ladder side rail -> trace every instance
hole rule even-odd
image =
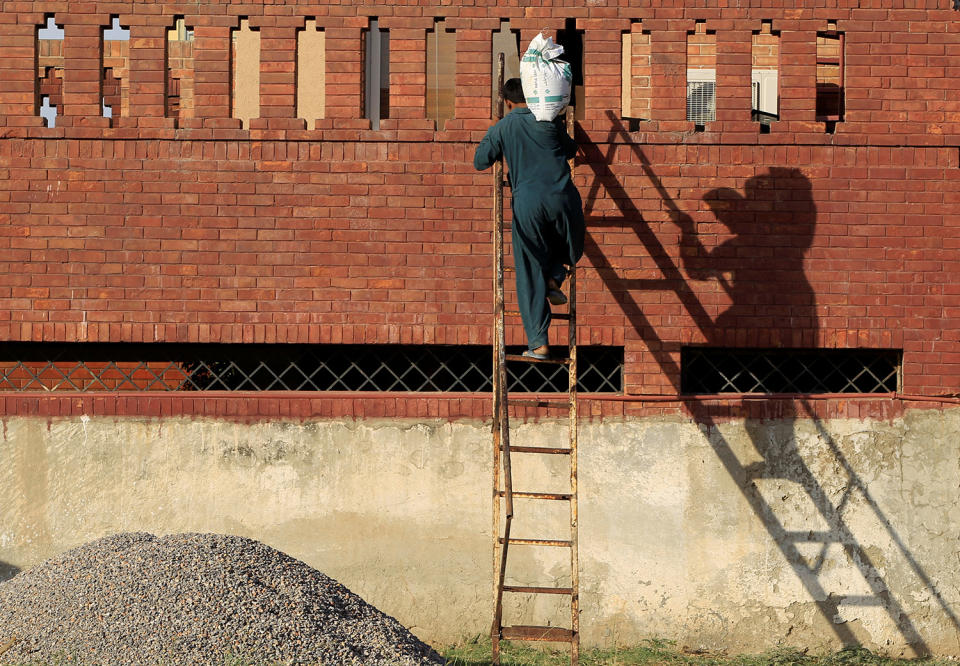
[[[577,387],[578,383],[576,309],[577,297],[577,272],[576,265],[572,265],[569,283],[568,314],[568,346],[570,362],[568,367],[569,375],[570,492],[571,560],[571,663],[575,666],[579,663],[579,564],[578,541],[578,471],[577,467],[578,419]],[[574,109],[571,105],[567,110],[566,121],[568,133],[573,139],[575,133],[574,120]],[[571,179],[574,173],[575,157],[569,161]]]
[[[493,570],[494,616],[491,629],[493,664],[500,664],[499,642],[501,633],[503,588],[508,544],[500,542],[501,486],[506,477],[501,477],[501,463],[506,464],[509,459],[509,430],[506,394],[505,342],[504,323],[503,232],[503,159],[496,161],[493,168],[494,188],[493,243],[494,267],[493,276],[494,302],[493,361],[493,494],[492,498],[493,514]],[[504,69],[504,56],[501,52],[498,56],[496,81],[497,99],[495,110],[495,120],[502,119],[504,106],[502,92]],[[505,534],[509,537],[511,521],[509,515],[504,526]]]

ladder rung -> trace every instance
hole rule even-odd
[[[508,640],[541,641],[564,642],[571,642],[575,639],[575,635],[573,631],[569,629],[557,627],[528,626],[501,627],[501,639]]]
[[[516,361],[534,363],[539,363],[561,365],[570,365],[570,358],[551,358],[543,360],[514,354],[508,354],[504,356],[506,361]]]
[[[509,538],[509,545],[528,545],[554,547],[572,547],[572,542],[568,540],[536,539],[517,538]],[[502,544],[504,543],[504,539],[500,536],[498,541]]]
[[[536,499],[551,500],[570,500],[573,494],[569,493],[554,493],[528,492],[514,491],[513,494],[514,498]],[[498,493],[501,497],[505,496],[505,491],[499,491]]]
[[[571,317],[570,313],[552,313],[551,316],[552,319],[563,320],[569,320]]]
[[[519,446],[514,446],[510,445],[510,452],[521,453],[550,454],[563,455],[568,455],[571,453],[571,449],[567,448],[543,447]],[[505,448],[501,446],[501,452]]]
[[[503,592],[542,594],[549,594],[572,595],[572,588],[537,587],[535,586],[503,586]]]
[[[569,402],[549,401],[532,400],[518,399],[508,399],[508,406],[527,407],[539,407],[546,408],[567,409],[571,408]]]

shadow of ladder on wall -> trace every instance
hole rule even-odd
[[[838,465],[847,476],[840,499],[835,503],[799,453],[787,451],[774,463],[743,463],[708,413],[699,418],[715,434],[707,439],[731,479],[737,480],[740,491],[825,618],[829,619],[835,635],[844,646],[857,645],[863,642],[841,616],[841,606],[882,608],[918,657],[930,654],[929,648],[908,614],[889,588],[880,569],[872,560],[866,547],[861,544],[843,514],[857,492],[926,589],[930,590],[954,627],[960,629],[960,621],[896,532],[887,517],[806,400],[802,400],[802,405]],[[635,228],[640,241],[663,273],[662,290],[674,292],[693,321],[706,333],[703,322],[712,321],[678,267],[653,233],[641,234],[639,228],[647,223],[618,183],[610,193],[622,217],[605,219],[599,223],[588,218],[587,255],[593,260],[593,267],[611,290],[625,290],[624,311],[647,342],[662,346],[652,326],[631,294],[634,289],[655,289],[657,280],[613,279],[611,272],[612,267],[600,252],[590,252],[590,227]],[[584,203],[595,201],[604,174],[597,164],[611,164],[617,147],[616,137],[626,137],[624,144],[633,151],[647,177],[662,199],[667,212],[680,215],[682,211],[663,185],[643,151],[620,120],[608,111],[612,126],[608,152],[602,159],[591,161],[596,176]],[[778,513],[777,506],[763,492],[764,482],[787,483],[800,487],[823,522],[815,527],[804,525],[789,530]],[[840,548],[865,583],[861,595],[827,589],[831,581],[822,579],[830,548]],[[681,369],[664,355],[657,358],[667,375],[679,377]],[[697,399],[686,404],[693,411],[697,405]],[[807,555],[818,547],[820,551],[811,558]]]
[[[579,664],[579,600],[577,478],[577,424],[576,299],[576,269],[571,267],[568,284],[568,313],[553,313],[552,319],[568,321],[568,356],[562,359],[538,360],[506,353],[504,320],[506,316],[518,317],[520,312],[504,310],[504,273],[513,270],[504,267],[503,164],[501,160],[494,164],[494,285],[493,460],[494,616],[491,631],[493,664],[500,665],[500,640],[569,642],[571,664]],[[569,549],[570,573],[569,587],[506,584],[508,556],[513,547]],[[569,443],[562,447],[512,446],[510,442],[509,407],[529,409],[566,410],[568,414]],[[514,399],[509,396],[506,362],[547,363],[566,366],[569,378],[567,400]],[[559,595],[569,597],[571,618],[570,627],[527,625],[503,626],[503,603],[505,595]],[[569,503],[569,539],[552,539],[514,536],[511,531],[514,515],[514,499],[524,500],[523,504],[540,501]],[[569,462],[569,484],[568,493],[513,491],[512,454],[528,456],[565,457]],[[502,53],[499,57],[497,76],[497,120],[503,116],[502,90],[504,62]],[[573,115],[571,106],[567,111],[568,131],[572,134]]]

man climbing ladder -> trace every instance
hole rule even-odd
[[[551,317],[550,304],[561,305],[567,302],[560,288],[567,274],[565,265],[574,267],[583,254],[585,228],[581,196],[572,181],[568,160],[574,157],[577,147],[559,118],[554,121],[537,121],[527,106],[520,79],[514,78],[505,82],[502,91],[508,114],[491,128],[476,149],[474,163],[476,170],[485,170],[503,157],[507,163],[513,216],[512,234],[519,308],[528,343],[524,356],[542,360],[549,359],[548,333]]]

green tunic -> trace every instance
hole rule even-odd
[[[519,307],[530,349],[546,344],[550,317],[546,280],[553,277],[560,284],[566,275],[564,264],[572,266],[582,257],[585,229],[581,197],[572,180],[567,160],[574,156],[577,146],[567,133],[561,121],[538,122],[528,108],[520,107],[515,109],[491,128],[476,149],[473,165],[478,171],[488,168],[503,156],[509,168],[508,176],[511,187],[512,233]]]

